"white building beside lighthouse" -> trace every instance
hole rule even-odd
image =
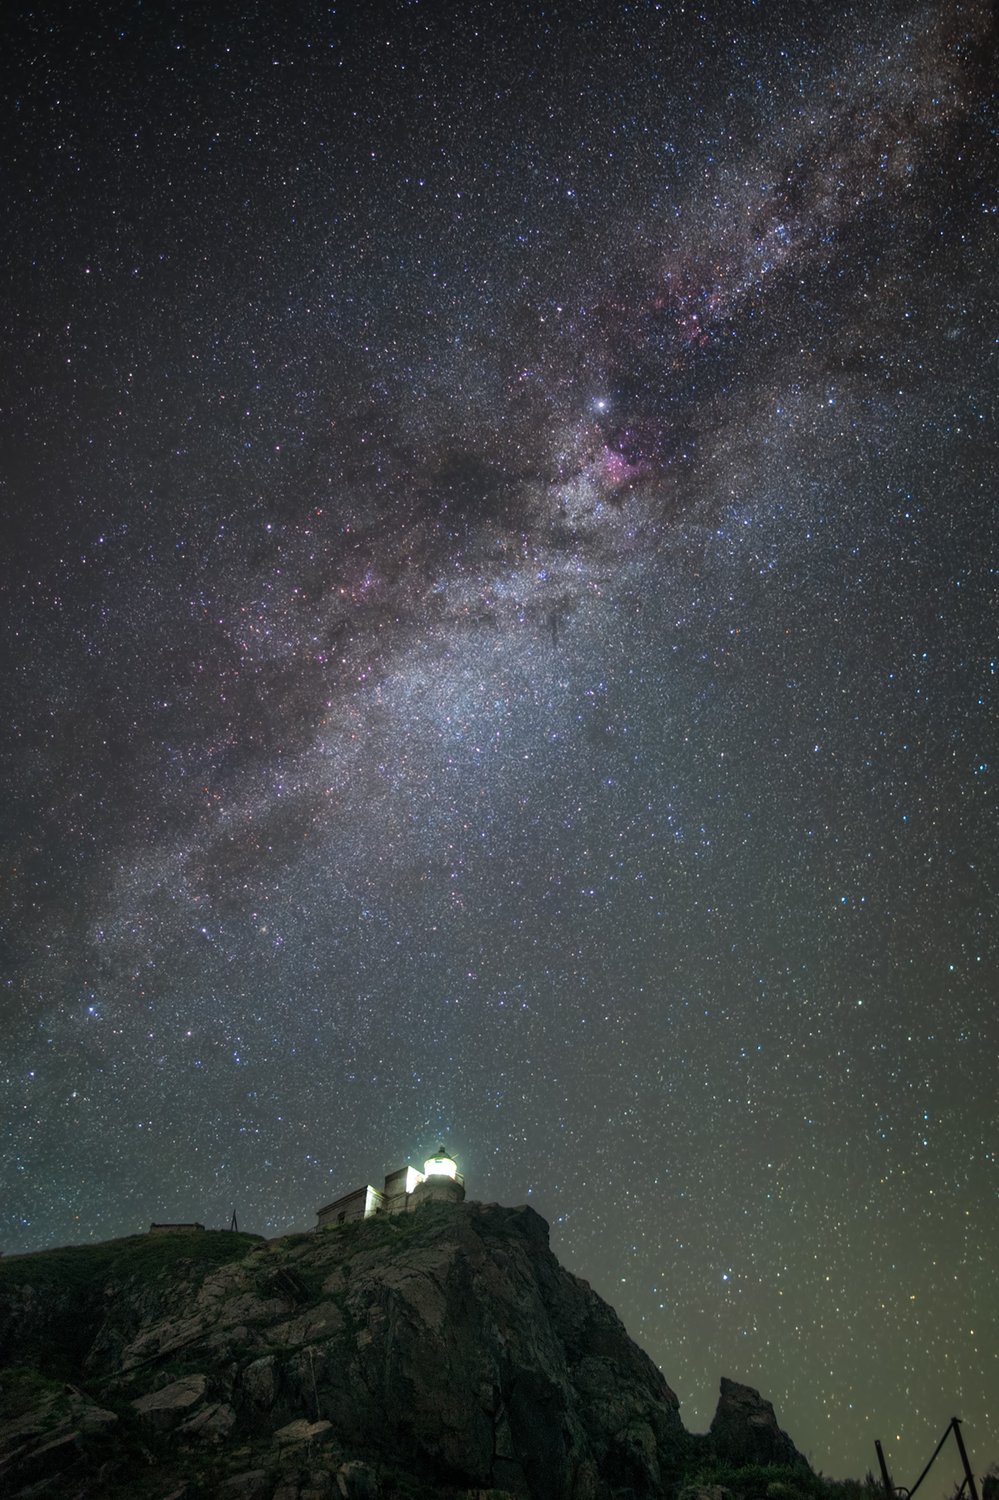
[[[441,1143],[436,1153],[425,1161],[422,1172],[408,1164],[386,1175],[382,1191],[369,1184],[354,1190],[317,1211],[317,1229],[324,1229],[383,1213],[395,1214],[411,1211],[426,1202],[437,1201],[460,1203],[465,1197],[464,1179],[458,1170],[456,1161]]]

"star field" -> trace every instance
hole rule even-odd
[[[758,1385],[817,1468],[862,1476],[881,1437],[898,1483],[910,1483],[956,1413],[978,1473],[999,1457],[996,882],[997,463],[999,197],[994,20],[980,0],[871,7],[800,2],[344,5],[46,3],[8,15],[1,68],[5,164],[2,408],[4,769],[1,1246],[8,1253],[135,1232],[159,1218],[277,1232],[311,1225],[317,1205],[447,1141],[475,1198],[536,1205],[562,1261],[607,1297],[677,1391],[688,1428],[708,1425],[721,1373]]]

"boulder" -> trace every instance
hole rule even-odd
[[[338,1494],[344,1500],[377,1500],[379,1489],[377,1477],[374,1470],[368,1465],[359,1461],[349,1461],[339,1466],[336,1477]]]
[[[239,1383],[242,1394],[257,1410],[266,1411],[270,1409],[274,1402],[276,1390],[275,1371],[276,1361],[273,1354],[253,1361],[242,1370]]]
[[[157,1432],[166,1432],[179,1425],[190,1414],[192,1409],[204,1396],[207,1380],[203,1373],[184,1377],[132,1402],[132,1406],[141,1422],[151,1430]]]
[[[272,1488],[267,1471],[258,1468],[240,1473],[222,1482],[217,1488],[220,1495],[226,1500],[269,1500]]]
[[[312,1423],[305,1419],[300,1419],[289,1424],[275,1432],[274,1439],[278,1444],[285,1445],[314,1441],[332,1430],[332,1423],[323,1420]]]
[[[232,1407],[225,1402],[204,1404],[177,1428],[179,1437],[190,1440],[218,1444],[222,1443],[229,1435],[236,1422],[236,1415]]]

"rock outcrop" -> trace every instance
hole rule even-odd
[[[335,1500],[340,1497],[515,1495],[540,1500],[650,1500],[670,1493],[691,1442],[680,1423],[677,1398],[607,1304],[558,1264],[548,1247],[546,1224],[531,1210],[468,1203],[424,1206],[416,1212],[273,1241],[219,1232],[136,1240],[17,1258],[0,1263],[0,1441],[0,1494],[45,1494],[185,1500],[216,1494],[274,1500]],[[752,1410],[730,1382],[723,1382],[718,1453],[784,1454],[772,1409],[755,1394]]]
[[[719,1402],[709,1431],[710,1446],[717,1457],[735,1466],[762,1465],[801,1465],[803,1461],[788,1434],[779,1427],[772,1404],[751,1387],[723,1377],[721,1381]]]

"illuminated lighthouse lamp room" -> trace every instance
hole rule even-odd
[[[458,1176],[456,1161],[448,1154],[442,1144],[434,1156],[426,1160],[424,1165],[423,1180],[433,1176],[441,1176],[456,1180]]]
[[[464,1179],[455,1160],[442,1143],[434,1155],[425,1160],[423,1172],[408,1164],[388,1174],[381,1191],[368,1184],[341,1197],[317,1211],[317,1229],[324,1229],[383,1213],[392,1214],[411,1211],[428,1201],[460,1203],[465,1197]]]

